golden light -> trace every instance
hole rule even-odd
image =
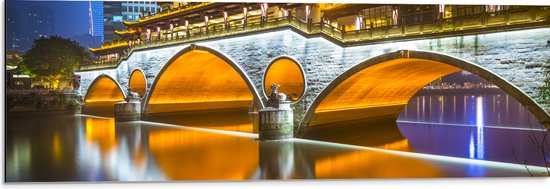
[[[243,19],[243,17],[242,12],[241,14],[233,15],[228,17],[231,18],[232,20],[236,20]]]
[[[58,132],[55,132],[53,138],[53,142],[52,146],[53,150],[52,149],[53,155],[54,162],[58,165],[61,165],[63,161],[63,148],[60,135]]]
[[[237,137],[230,135],[206,132],[187,130],[157,130],[149,132],[149,148],[159,166],[162,171],[168,178],[176,180],[242,180],[249,179],[254,173],[259,162],[259,148],[258,143],[250,142],[253,139],[245,137]]]
[[[454,72],[460,71],[461,69],[439,62],[422,59],[406,58],[401,58],[377,64],[364,69],[356,73],[352,76],[346,79],[335,88],[324,98],[315,111],[315,114],[309,125],[314,125],[327,123],[377,117],[392,116],[397,117],[401,110],[408,102],[411,97],[424,86],[434,80]]]
[[[192,25],[195,27],[201,27],[205,26],[205,23],[197,23]]]
[[[253,94],[244,79],[231,65],[219,57],[206,51],[200,50],[193,50],[182,55],[167,67],[151,90],[152,92],[147,107],[146,113],[155,113],[184,111],[203,110],[224,109],[247,108],[251,106],[253,98]]]
[[[166,115],[149,115],[146,120],[157,122],[167,123],[192,127],[208,128],[211,129],[232,131],[254,133],[253,124],[250,116],[248,113],[249,109],[236,109],[232,110],[212,111],[201,111],[173,113]]]
[[[252,11],[249,11],[248,14],[252,16],[262,15],[260,14],[262,14],[261,10],[256,10]]]
[[[323,158],[315,161],[315,175],[317,179],[330,178],[332,179],[337,178],[430,178],[441,177],[442,175],[438,167],[429,162],[419,159],[382,152],[366,150],[358,150],[333,157]]]
[[[86,140],[88,145],[98,144],[100,150],[104,156],[108,155],[110,151],[116,148],[117,140],[116,142],[115,128],[115,124],[114,119],[104,119],[92,118],[88,117],[84,120],[86,121],[86,126],[85,130],[86,134]]]
[[[90,114],[99,115],[103,115],[112,116],[114,113],[114,104],[121,101],[124,101],[124,97],[121,90],[115,81],[110,78],[106,76],[100,76],[89,88],[86,95],[85,100],[85,106],[83,112]]]
[[[139,96],[144,96],[144,95],[146,91],[146,80],[143,73],[139,70],[135,70],[131,75],[130,78],[129,85],[131,89],[139,94]]]
[[[278,60],[270,65],[266,71],[264,82],[264,90],[266,95],[269,95],[271,92],[271,84],[280,84],[279,92],[285,94],[289,97],[294,101],[298,100],[302,95],[304,91],[305,87],[305,79],[302,71],[298,64],[290,59],[284,58]]]

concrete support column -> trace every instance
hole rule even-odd
[[[133,121],[137,121],[141,120],[141,103],[139,99],[139,97],[128,97],[127,101],[116,103],[114,108],[115,108],[114,114],[115,116],[115,121],[118,122]]]
[[[267,103],[269,106],[259,111],[259,117],[260,121],[259,128],[259,138],[261,141],[272,140],[277,140],[291,138],[293,137],[293,129],[294,125],[293,116],[293,111],[290,106],[290,101],[288,101],[286,95],[281,93],[277,93],[278,84],[274,84],[272,87],[272,93],[271,93]]]

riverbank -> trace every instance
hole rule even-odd
[[[64,91],[58,91],[43,90],[39,91],[28,91],[24,93],[20,92],[15,92],[9,91],[6,95],[6,112],[34,112],[38,111],[42,112],[47,111],[67,111],[74,112],[81,108],[81,97],[73,93],[68,93]]]

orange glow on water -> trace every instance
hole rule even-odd
[[[130,77],[129,86],[133,91],[138,93],[140,97],[141,96],[145,96],[144,95],[146,91],[146,80],[143,74],[140,70],[133,71]]]
[[[133,154],[134,159],[134,163],[136,167],[146,167],[147,163],[146,161],[147,159],[147,152],[140,146],[137,151]]]
[[[222,59],[214,54],[201,52],[195,50],[184,54],[175,60],[161,75],[153,89],[146,112],[149,113],[157,113],[183,111],[202,110],[208,109],[239,108],[248,107],[252,104],[253,96],[245,81],[233,67]]]
[[[365,150],[359,150],[340,155],[320,159],[315,162],[315,173],[316,177],[321,179],[326,178],[389,178],[433,178],[443,176],[438,168],[424,160],[390,154],[381,152]]]
[[[377,116],[381,116],[385,115],[397,117],[403,106],[407,104],[409,99],[424,86],[434,80],[455,72],[460,71],[460,69],[443,63],[422,59],[406,58],[401,58],[377,64],[361,70],[345,80],[336,87],[324,98],[315,111],[316,114],[311,122],[318,124],[325,123],[316,119],[321,119],[335,121],[344,121],[358,118],[349,115],[342,116],[338,119],[330,118],[321,118],[320,113],[332,112],[322,115],[338,116],[338,112],[344,112],[350,110],[359,111],[368,111],[368,109],[375,108],[382,109],[375,111]],[[365,114],[360,114],[364,116],[359,118],[370,118]]]
[[[271,84],[280,84],[279,92],[285,94],[289,97],[294,101],[299,99],[304,91],[305,86],[304,81],[304,77],[300,68],[295,62],[289,59],[283,59],[278,60],[270,65],[270,66],[266,72],[264,84],[264,89],[267,96],[271,93]]]
[[[401,140],[390,143],[377,146],[375,146],[375,148],[379,148],[383,149],[401,151],[412,151],[411,147],[410,147],[408,139],[404,139],[402,140]]]
[[[53,138],[53,142],[52,146],[53,148],[53,152],[54,160],[56,164],[61,164],[62,160],[63,151],[60,137],[58,132],[55,132]]]
[[[146,120],[152,121],[172,124],[193,127],[207,128],[211,129],[233,131],[252,133],[254,132],[253,130],[252,117],[248,113],[248,109],[244,108],[242,109],[238,109],[218,111],[183,112],[170,114],[165,114],[158,116],[149,116]]]
[[[149,132],[149,144],[150,150],[157,161],[159,167],[169,179],[180,180],[240,180],[249,179],[257,169],[259,153],[259,147],[257,142],[252,142],[252,138],[242,137],[237,137],[230,135],[198,131],[186,130],[158,130]]]
[[[109,154],[107,153],[115,148],[117,143],[115,133],[115,124],[114,119],[104,119],[90,118],[85,118],[86,122],[86,140],[88,144],[93,144],[95,143],[99,145],[100,151],[104,154]]]

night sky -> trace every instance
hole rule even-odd
[[[24,32],[29,29],[28,22],[28,12],[30,6],[44,6],[53,10],[54,14],[54,20],[55,26],[53,31],[54,35],[58,35],[65,38],[72,38],[76,41],[75,37],[88,34],[90,26],[88,13],[89,3],[88,1],[39,1],[17,0],[6,0],[6,17],[18,17],[20,30]]]

